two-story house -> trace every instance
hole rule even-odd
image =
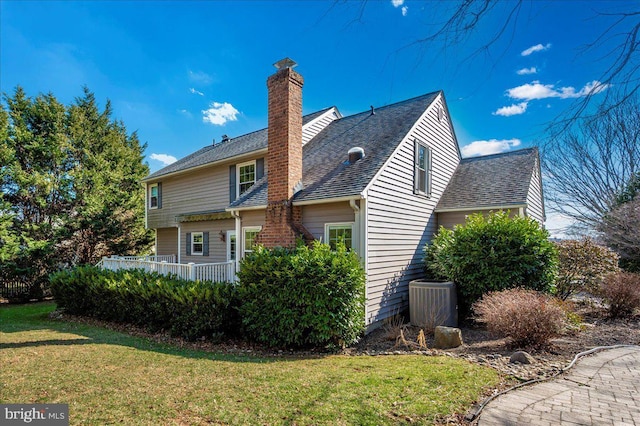
[[[462,222],[470,212],[509,209],[513,214],[528,215],[543,223],[544,209],[537,148],[462,160],[443,92],[439,91],[346,117],[334,107],[302,116],[302,76],[292,69],[292,62],[282,60],[276,64],[278,71],[268,78],[268,128],[210,145],[144,178],[147,191],[146,226],[156,230],[156,254],[177,254],[178,262],[204,263],[237,261],[259,243],[269,246],[294,246],[297,238],[316,239],[332,244],[341,239],[360,255],[367,274],[366,303],[366,324],[371,327],[408,305],[408,282],[421,277],[423,248],[441,225],[450,226]]]

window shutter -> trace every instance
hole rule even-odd
[[[203,232],[203,256],[209,256],[209,232]]]
[[[236,200],[236,167],[237,166],[233,165],[229,167],[229,185],[230,203]]]
[[[158,194],[157,201],[157,208],[160,209],[162,208],[162,186],[161,182],[158,182],[157,185]]]
[[[256,160],[256,182],[264,176],[264,158],[260,158]]]
[[[416,139],[414,142],[414,193],[417,194],[419,193],[419,144]]]
[[[191,255],[191,233],[186,233],[186,255]]]
[[[427,163],[426,168],[427,166],[426,175],[427,173],[426,191],[428,196],[431,196],[432,188],[432,151],[429,147],[429,149],[427,149]]]

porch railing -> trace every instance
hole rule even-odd
[[[141,269],[148,272],[156,272],[163,275],[174,275],[180,278],[193,281],[199,280],[203,281],[207,280],[217,282],[235,282],[236,278],[235,262],[199,264],[192,263],[184,264],[162,261],[143,260],[144,257],[122,256],[104,257],[98,264],[101,268],[110,270],[131,269]]]

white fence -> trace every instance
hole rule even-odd
[[[192,263],[184,264],[169,262],[164,260],[158,261],[146,260],[146,258],[165,257],[176,257],[172,256],[115,256],[103,258],[98,264],[98,266],[109,270],[132,269],[140,269],[150,272],[155,272],[165,275],[174,275],[180,278],[194,281],[198,280],[203,281],[207,280],[217,282],[235,282],[236,278],[235,263],[233,261],[221,263],[197,264]]]

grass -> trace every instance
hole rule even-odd
[[[50,320],[47,315],[56,307],[51,303],[0,307],[0,403],[69,403],[71,424],[297,424],[354,424],[363,425],[396,424],[411,421],[420,424],[431,424],[436,419],[452,413],[463,412],[489,388],[497,385],[499,378],[494,370],[447,357],[391,356],[256,357],[204,352],[164,345],[122,333],[90,325]]]

